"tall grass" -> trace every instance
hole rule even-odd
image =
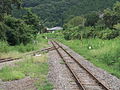
[[[26,77],[29,76],[32,78],[37,79],[35,82],[35,86],[39,89],[37,90],[52,90],[53,87],[52,86],[48,81],[47,78],[48,70],[48,66],[46,54],[42,54],[42,56],[40,57],[29,57],[31,56],[24,58],[24,60],[23,61],[18,63],[18,61],[15,66],[11,67],[6,66],[1,69],[0,72],[0,79],[4,81],[9,81],[21,79]]]
[[[48,40],[44,39],[41,35],[38,35],[36,39],[36,40],[33,41],[33,43],[30,43],[26,45],[20,44],[21,45],[11,46],[7,44],[9,43],[2,41],[0,41],[0,58],[8,57],[12,57],[10,56],[15,57],[17,56],[18,57],[22,55],[20,54],[23,54],[27,52],[35,51],[36,50],[41,50],[39,49],[44,48],[48,46],[47,41]]]
[[[8,42],[0,41],[0,52],[6,52],[6,53],[10,51],[9,45],[6,43]]]
[[[98,66],[108,71],[112,74],[115,75],[120,78],[120,39],[118,38],[110,40],[92,39],[83,39],[82,41],[80,40],[69,40],[71,41],[62,40],[60,41],[67,45],[74,50],[89,60],[97,66]]]
[[[21,79],[27,77],[25,76],[29,76],[35,79],[36,80],[35,82],[35,86],[36,86],[38,90],[52,90],[53,87],[52,86],[48,81],[47,78],[48,70],[48,66],[46,54],[43,54],[39,57],[30,57],[32,56],[23,57],[23,61],[19,62],[16,63],[15,66],[10,67],[6,66],[1,69],[0,72],[0,79],[4,81],[8,81]],[[42,48],[48,47],[47,40],[45,39],[40,35],[38,35],[35,41],[32,42],[34,43],[30,43],[26,45],[20,44],[22,45],[15,46],[11,46],[9,45],[5,42],[1,41],[0,44],[0,58],[11,57],[17,57],[22,56],[22,55],[31,51],[40,50]]]
[[[59,39],[64,38],[64,36],[61,31],[57,31],[54,33],[46,33],[41,36],[46,37],[49,39]]]

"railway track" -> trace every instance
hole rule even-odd
[[[104,82],[104,84],[99,80],[85,67],[77,60],[73,57],[75,56],[73,56],[60,45],[59,44],[59,43],[55,41],[51,41],[51,42],[55,49],[58,53],[61,58],[62,58],[66,65],[68,69],[69,69],[73,76],[77,84],[80,89],[81,90],[112,90],[106,86]]]
[[[0,63],[11,61],[18,60],[22,58],[2,58],[1,60],[0,58]]]
[[[47,48],[40,50],[28,53],[20,57],[16,58],[11,57],[5,58],[0,58],[0,63],[2,63],[12,61],[22,59],[22,57],[29,55],[33,55],[33,56],[38,53],[45,52],[43,51],[48,52],[49,50],[53,50],[53,47],[48,47],[50,48]]]

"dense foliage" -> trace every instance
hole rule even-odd
[[[59,25],[63,25],[63,23],[67,21],[71,18],[75,16],[77,16],[88,13],[91,11],[100,11],[104,10],[104,9],[112,6],[116,1],[120,1],[120,0],[22,0],[24,1],[23,6],[26,7],[31,7],[33,11],[34,12],[38,14],[41,18],[44,21],[48,21],[46,22],[45,23],[45,24],[52,27],[52,26]]]
[[[116,37],[120,36],[120,9],[119,11],[120,6],[120,2],[116,2],[113,6],[113,8],[111,9],[105,9],[103,13],[99,14],[96,12],[92,12],[88,14],[82,15],[82,18],[81,16],[77,16],[71,19],[64,25],[64,29],[65,29],[63,33],[64,33],[64,35],[65,39],[69,40],[74,39],[80,39],[82,40],[84,38],[94,38],[98,37],[96,38],[107,39],[112,39]],[[77,17],[81,17],[81,19],[79,18]],[[80,25],[81,24],[83,25]]]
[[[102,39],[111,39],[116,37],[120,35],[120,12],[119,14],[120,3],[118,2],[113,5],[113,8],[107,9],[104,8],[111,7],[112,5],[116,0],[106,0],[108,1],[100,0],[89,1],[87,0],[38,0],[22,0],[24,1],[22,5],[22,6],[26,8],[23,8],[19,10],[15,7],[20,8],[21,6],[21,0],[1,0],[0,3],[1,1],[0,9],[1,7],[0,14],[0,36],[1,34],[0,40],[4,40],[9,42],[8,43],[12,45],[21,44],[21,43],[26,44],[34,39],[37,33],[43,33],[47,31],[44,27],[44,25],[52,27],[53,26],[57,25],[64,26],[65,32],[64,30],[65,39],[74,39],[93,38],[98,37]],[[13,14],[10,16],[8,15]]]
[[[26,44],[32,40],[33,38],[34,32],[32,28],[30,28],[32,27],[24,23],[24,21],[20,19],[16,19],[16,18],[10,16],[6,16],[5,21],[5,23],[10,29],[6,31],[6,37],[9,44],[11,45],[22,44],[20,43]]]
[[[113,28],[113,25],[120,23],[120,2],[116,2],[113,7],[112,9],[108,9],[104,10],[104,20],[106,27]]]
[[[36,36],[38,34],[36,33],[42,32],[41,30],[45,27],[41,24],[40,19],[36,14],[32,13],[33,12],[29,9],[22,9],[26,12],[22,18],[20,19],[16,18],[12,16],[11,17],[12,11],[13,9],[20,8],[21,6],[21,0],[2,0],[0,4],[1,4],[0,7],[1,8],[0,11],[0,40],[5,41],[6,41],[11,45],[18,45],[22,43],[22,44],[26,44],[30,42],[33,42],[33,38],[34,40]]]
[[[20,8],[21,4],[21,0],[0,0],[0,21],[3,21],[5,13],[6,14],[10,14],[13,8],[14,7]],[[13,6],[13,5],[14,5],[15,6]]]

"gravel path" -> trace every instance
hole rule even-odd
[[[51,82],[52,84],[53,82],[54,88],[53,90],[79,90],[79,89],[71,74],[67,68],[63,61],[54,49],[53,51],[49,51],[49,55],[48,53],[49,59],[49,67],[50,65],[49,69],[50,69],[48,77]]]
[[[26,78],[19,80],[10,81],[4,82],[0,81],[0,90],[37,90],[34,86],[34,80],[29,77],[26,77]]]
[[[37,90],[34,86],[34,80],[29,77],[26,77],[26,78],[18,80],[3,82],[4,81],[0,80],[0,90]],[[2,63],[0,63],[0,69],[1,69],[5,66],[10,66],[11,67],[16,66],[16,63],[22,61],[21,58],[20,60],[16,60]]]
[[[72,50],[68,47],[62,44],[61,44],[67,51],[71,53],[71,55],[73,55],[78,61],[79,59],[79,62],[91,71],[95,76],[109,87],[110,87],[111,90],[120,90],[120,79],[119,79],[116,77],[110,74],[104,70],[99,68],[95,66],[91,63],[88,61],[84,59],[86,58],[84,58]]]
[[[19,62],[23,60],[21,59],[17,60],[15,60],[6,62],[0,63],[0,69],[1,69],[5,66],[15,66],[17,62]]]

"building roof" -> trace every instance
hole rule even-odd
[[[47,28],[48,31],[52,31],[59,30],[63,30],[63,28],[61,27],[55,27],[51,28]]]

